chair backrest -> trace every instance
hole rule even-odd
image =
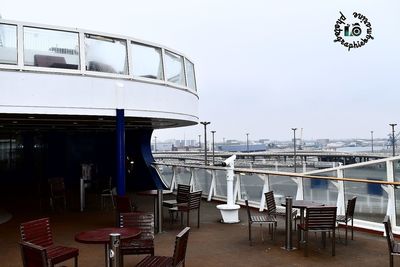
[[[115,196],[116,210],[119,213],[123,213],[132,212],[132,204],[130,199],[129,196]]]
[[[23,265],[25,267],[47,267],[48,265],[48,261],[46,249],[28,242],[23,242],[23,241],[19,243],[20,247]]]
[[[188,202],[188,196],[190,192],[191,186],[189,185],[182,184],[178,184],[177,193],[177,198],[176,196],[177,203],[184,203]]]
[[[43,247],[47,247],[54,244],[49,221],[49,218],[43,218],[23,223],[20,226],[20,232],[22,241],[28,242]]]
[[[346,217],[348,218],[352,218],[354,215],[356,201],[357,197],[355,195],[353,198],[348,200],[348,202],[346,210]]]
[[[64,178],[62,177],[53,177],[48,180],[50,189],[50,193],[52,197],[63,196],[65,196],[65,187]]]
[[[188,209],[190,210],[195,209],[199,209],[200,207],[202,192],[203,191],[195,191],[197,192],[193,192],[189,193],[188,198]]]
[[[119,217],[120,219],[120,227],[135,227],[139,228],[141,232],[140,239],[143,239],[150,240],[154,239],[154,214],[150,212],[131,212],[127,213],[121,213]]]
[[[274,195],[273,191],[270,191],[265,193],[265,198],[267,206],[267,209],[268,213],[272,215],[276,213],[276,204]]]
[[[245,201],[246,209],[248,217],[248,221],[251,222],[252,221],[251,216],[250,208],[248,202],[248,201],[246,198]]]
[[[325,206],[321,207],[310,207],[306,209],[305,228],[307,230],[316,230],[331,229],[335,229],[337,207]]]
[[[180,266],[180,265],[184,266],[185,259],[187,246],[190,228],[191,227],[186,227],[176,236],[175,247],[173,257],[173,262],[172,266]]]
[[[393,235],[392,230],[390,219],[390,217],[389,216],[385,216],[383,223],[385,228],[386,238],[388,243],[388,247],[390,251],[390,253],[393,253],[394,249],[395,240]]]

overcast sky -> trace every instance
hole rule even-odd
[[[0,6],[0,14],[6,19],[80,28],[125,35],[158,43],[175,49],[187,55],[195,63],[200,101],[199,112],[200,120],[212,121],[209,130],[216,130],[216,139],[245,139],[248,132],[252,140],[263,138],[278,140],[289,140],[292,136],[291,127],[303,128],[303,139],[332,138],[369,138],[371,129],[376,137],[385,137],[390,131],[389,123],[400,123],[400,33],[400,0],[342,0],[338,1],[304,0],[283,1],[269,0],[254,1],[210,0],[192,1],[188,0],[132,1],[91,1],[53,1],[37,0],[33,1],[3,0]],[[345,47],[333,42],[335,21],[340,17],[339,10],[349,18],[354,11],[364,14],[371,23],[373,40],[360,48],[347,51]],[[198,126],[155,131],[159,141],[169,138],[186,139],[198,139],[199,134],[203,135],[203,127]]]

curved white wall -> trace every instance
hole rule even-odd
[[[35,72],[0,70],[0,113],[41,114],[64,115],[84,115],[115,116],[115,109],[120,108],[125,109],[125,116],[130,117],[157,118],[171,120],[179,120],[181,126],[195,124],[198,120],[198,97],[194,93],[181,89],[167,86],[124,79],[118,79],[62,74]]]

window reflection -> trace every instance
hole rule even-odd
[[[183,57],[171,52],[167,51],[165,53],[165,67],[166,77],[167,81],[175,83],[184,86],[186,85],[185,76],[184,72]]]
[[[195,77],[194,64],[187,59],[185,57],[185,64],[187,76],[187,83],[189,88],[196,90],[196,84]]]
[[[85,34],[86,58],[86,70],[93,71],[113,73],[122,74],[128,74],[127,52],[126,45],[126,40],[117,39],[113,38],[94,35],[89,34]]]
[[[17,27],[14,25],[0,24],[0,64],[17,64]]]
[[[53,68],[75,69],[79,69],[79,48],[78,33],[43,29],[27,27],[24,27],[24,64],[28,66],[33,66]]]
[[[161,50],[162,49],[135,43],[132,43],[132,55],[133,71],[134,77],[140,77],[147,78],[163,80],[162,59],[162,55]]]

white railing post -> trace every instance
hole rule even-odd
[[[296,200],[303,200],[304,198],[303,178],[297,177],[299,178],[291,178],[297,185]]]
[[[211,201],[212,200],[212,196],[216,194],[216,171],[214,170],[211,171],[212,176],[211,185],[210,183],[210,188],[208,196],[207,201]]]
[[[236,179],[236,181],[234,189],[234,202],[235,204],[238,199],[241,200],[242,200],[241,197],[241,190],[240,175],[235,175]]]
[[[173,166],[172,169],[172,178],[170,188],[171,191],[174,191],[175,188],[177,188],[176,175],[176,171],[177,167],[175,166]]]
[[[331,181],[335,186],[338,190],[337,202],[336,207],[337,205],[337,214],[340,215],[345,215],[345,201],[344,182],[342,181]],[[343,170],[341,169],[337,169],[337,178],[343,178]]]
[[[189,184],[192,190],[194,191],[196,190],[194,182],[195,178],[195,170],[194,168],[190,168],[190,172],[191,174]]]
[[[387,212],[386,213],[390,218],[392,225],[396,226],[397,225],[396,220],[395,197],[395,192],[394,187],[393,185],[389,185],[385,186],[381,185],[383,189],[387,192],[388,196]],[[387,176],[387,181],[390,182],[394,182],[394,164],[393,160],[387,160],[386,162]]]
[[[269,179],[269,175],[264,175],[264,183],[263,187],[262,194],[260,202],[259,210],[260,212],[264,210],[265,206],[265,193],[270,191]]]

